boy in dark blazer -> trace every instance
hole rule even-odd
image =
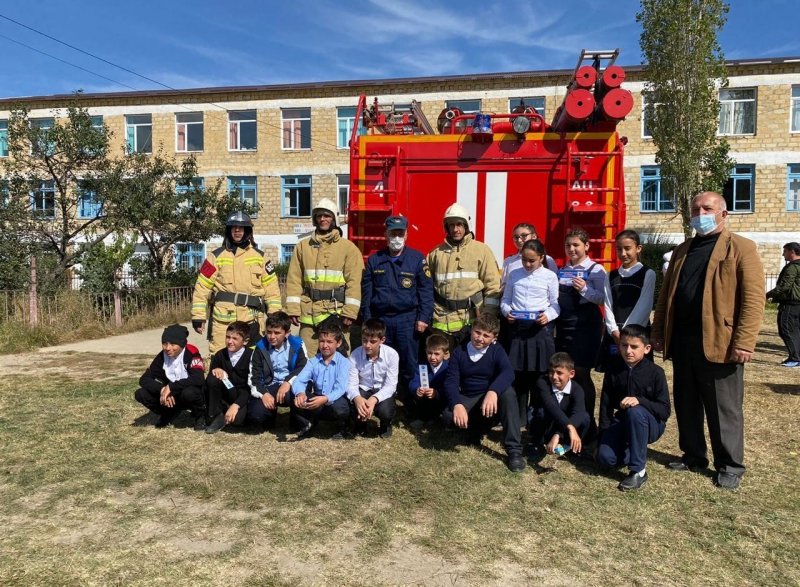
[[[206,379],[206,388],[209,423],[205,430],[210,435],[231,424],[241,426],[245,421],[250,390],[248,380],[252,350],[246,347],[250,334],[250,325],[242,321],[235,321],[226,328],[225,347],[214,354],[211,360],[210,371]]]
[[[418,430],[431,423],[441,415],[446,405],[446,400],[444,396],[444,387],[448,366],[448,360],[444,357],[448,356],[449,342],[446,337],[440,334],[431,334],[426,341],[426,353],[428,360],[427,365],[419,365],[420,370],[426,367],[428,384],[423,387],[419,370],[412,379],[409,385],[408,401],[408,408],[411,428]]]

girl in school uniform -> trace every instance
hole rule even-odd
[[[605,283],[605,323],[606,329],[597,370],[602,372],[611,360],[618,352],[620,333],[623,327],[633,324],[642,325],[649,333],[650,325],[650,314],[652,310],[656,277],[655,271],[639,262],[642,249],[639,234],[633,230],[623,230],[614,238],[618,258],[622,265],[608,274]],[[652,360],[652,351],[646,356]]]
[[[510,272],[522,266],[521,255],[522,248],[525,242],[538,239],[538,235],[535,227],[529,223],[520,223],[513,227],[511,238],[516,248],[517,252],[505,258],[502,265],[501,282],[501,289],[505,287]],[[554,260],[549,255],[545,255],[545,267],[553,272],[557,272],[557,266]]]
[[[521,422],[527,422],[529,397],[537,378],[548,370],[549,361],[555,350],[552,328],[553,321],[559,316],[558,291],[558,278],[554,272],[546,268],[546,255],[544,245],[538,240],[527,240],[520,250],[521,265],[509,273],[501,301],[501,313],[509,323],[509,338],[507,349],[510,361],[515,370],[514,388],[518,399]]]
[[[565,252],[568,260],[564,268],[559,271],[559,295],[558,302],[561,310],[556,330],[555,346],[556,351],[569,353],[575,363],[575,379],[585,391],[586,409],[590,416],[590,425],[586,439],[591,440],[596,434],[596,420],[594,416],[596,397],[596,390],[590,374],[596,364],[603,334],[603,320],[600,307],[605,302],[605,286],[606,272],[603,266],[593,261],[589,256],[589,235],[584,229],[572,228],[565,237]]]

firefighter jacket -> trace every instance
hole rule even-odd
[[[299,242],[294,251],[287,276],[286,297],[287,313],[291,316],[299,318],[301,324],[316,326],[331,315],[336,314],[355,320],[358,316],[361,300],[361,283],[364,266],[363,258],[358,248],[351,241],[344,239],[338,228],[324,235],[320,235],[315,232],[312,236]]]
[[[213,306],[211,318],[214,322],[225,324],[238,320],[249,322],[256,321],[261,314],[274,312],[281,309],[281,297],[276,273],[271,261],[266,261],[263,252],[250,244],[247,248],[236,247],[232,250],[222,247],[218,248],[208,255],[201,268],[195,286],[192,302],[192,321],[206,321],[209,304]]]
[[[434,284],[434,310],[432,327],[450,333],[454,333],[471,324],[479,311],[488,311],[496,314],[499,308],[500,294],[500,275],[498,265],[493,253],[487,245],[474,239],[473,235],[469,232],[457,246],[453,246],[446,240],[428,254],[428,261]]]

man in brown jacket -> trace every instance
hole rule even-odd
[[[764,311],[764,274],[755,243],[730,232],[725,225],[726,201],[715,192],[702,192],[691,203],[691,224],[697,233],[675,249],[660,292],[652,328],[654,347],[674,362],[673,392],[682,460],[668,464],[671,469],[682,471],[704,468],[708,465],[704,432],[704,416],[708,423],[717,486],[732,490],[737,488],[744,473],[743,408],[743,365],[752,359]]]

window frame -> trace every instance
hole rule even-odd
[[[28,122],[31,127],[36,126],[41,130],[48,131],[54,128],[56,123],[55,117],[36,117],[28,119]],[[48,145],[44,153],[48,155],[53,155],[55,152],[55,146],[52,141],[48,141]],[[31,143],[31,154],[39,154],[43,152],[41,146],[35,146]],[[50,124],[42,124],[46,122]]]
[[[258,113],[256,109],[247,109],[243,110],[232,110],[228,111],[228,127],[227,131],[228,137],[227,143],[229,152],[256,152],[258,149],[258,121],[257,119]],[[241,146],[242,142],[242,133],[241,129],[243,123],[254,125],[255,145],[251,148],[244,148]],[[231,114],[242,115],[252,112],[252,119],[231,120]],[[236,134],[237,144],[234,148],[232,145],[231,136],[231,132],[235,125],[237,129]]]
[[[194,188],[205,189],[205,178],[201,176],[196,176],[191,179],[189,184],[180,184],[176,183],[175,190],[176,198],[180,198],[180,196],[186,194],[190,189]],[[189,205],[186,199],[184,198],[178,200],[177,209],[179,210],[183,208],[187,208]]]
[[[786,212],[800,212],[800,163],[792,164],[791,163],[787,165],[787,181],[786,204]],[[794,199],[794,207],[790,207],[790,195],[791,185],[793,180],[798,182],[798,185]],[[791,168],[796,168],[795,173]]]
[[[797,107],[798,113],[798,118],[800,119],[800,84],[791,85],[790,94],[789,125],[790,133],[795,134],[800,133],[800,124],[798,124],[798,128],[793,128],[795,107]],[[793,96],[795,90],[797,90],[798,96]]]
[[[204,113],[200,111],[198,112],[175,113],[175,150],[179,153],[185,153],[204,152]],[[189,149],[190,139],[189,141],[190,129],[192,126],[200,128],[200,140],[201,148],[197,149]],[[200,114],[200,121],[179,121],[179,117],[189,115],[197,115]],[[183,126],[185,149],[180,149],[180,127]]]
[[[126,148],[129,153],[137,153],[152,154],[153,150],[153,130],[152,113],[146,114],[129,114],[124,116],[125,132],[125,140]],[[139,128],[144,128],[149,126],[150,130],[150,150],[139,150],[139,139],[138,134]],[[150,116],[150,123],[136,122],[129,122],[129,118],[136,117],[143,117]],[[131,144],[130,128],[134,130],[133,135],[134,145]]]
[[[353,131],[354,126],[358,125],[358,135],[360,136],[366,133],[364,126],[356,122],[357,106],[351,107],[349,106],[345,107],[336,107],[337,117],[337,149],[350,149],[349,141]],[[343,116],[341,113],[342,110],[353,111],[352,116]],[[345,122],[346,127],[342,129],[342,122]],[[343,145],[341,141],[342,137],[345,140]]]
[[[32,217],[38,220],[54,220],[56,217],[56,189],[54,180],[43,180],[39,182],[38,187],[31,192],[31,211]],[[52,200],[51,214],[47,215],[41,213],[47,211],[48,207],[44,205],[40,208],[37,204],[38,197],[41,195],[41,200],[43,204],[47,204],[47,193]],[[49,183],[49,187],[44,187],[48,185]]]
[[[8,141],[8,120],[3,118],[0,122],[0,158],[6,158],[9,156]]]
[[[301,107],[297,108],[281,108],[281,150],[286,151],[307,151],[311,150],[312,135],[311,120],[311,107]],[[303,123],[307,121],[307,127],[308,147],[303,147]],[[298,112],[308,110],[308,117],[299,116],[286,117],[287,112]],[[300,146],[295,146],[295,139],[299,129],[300,140]],[[287,146],[287,136],[291,139],[289,142],[290,146]],[[295,123],[299,123],[299,128],[295,128]],[[287,128],[287,123],[290,123],[289,128]]]
[[[228,192],[232,193],[236,192],[237,197],[242,201],[249,201],[249,198],[246,197],[245,192],[252,190],[253,196],[251,204],[257,210],[251,214],[251,218],[257,218],[258,214],[258,190],[257,186],[258,182],[258,176],[228,176]],[[252,180],[252,184],[243,184],[239,182],[243,181]]]
[[[527,101],[534,100],[541,100],[541,109],[535,106],[533,106],[537,113],[541,115],[544,119],[546,115],[546,96],[522,96],[518,97],[508,97],[508,112],[510,113],[517,106],[524,102],[527,107],[532,105]],[[512,103],[516,101],[516,104]]]
[[[294,243],[281,243],[280,246],[280,264],[286,264],[290,263],[297,245]]]
[[[756,87],[737,87],[735,88],[721,88],[718,95],[720,106],[717,134],[719,136],[755,136],[757,129],[757,101],[758,93]],[[739,133],[735,132],[722,132],[723,111],[725,104],[732,104],[732,112],[730,118],[730,124],[733,128],[736,111],[736,104],[753,103],[752,131]],[[737,98],[722,100],[722,93],[733,91],[752,91],[753,98],[748,99]]]
[[[188,271],[196,271],[200,269],[206,257],[206,245],[202,243],[178,242],[173,245],[173,261],[176,269]],[[184,256],[189,256],[191,261],[185,264],[181,262]],[[188,250],[180,251],[181,247],[184,247]]]
[[[730,172],[728,181],[733,181],[733,189],[732,200],[728,203],[725,193],[728,183],[727,181],[721,193],[726,200],[728,214],[750,214],[755,212],[755,192],[756,164],[738,164],[738,162]],[[750,208],[747,210],[735,210],[736,198],[736,183],[746,179],[750,180],[750,187],[749,202]],[[738,169],[749,168],[749,173],[740,173]]]
[[[350,185],[350,173],[345,174],[336,174],[337,182],[337,204],[339,208],[340,216],[347,216],[349,207]],[[343,184],[343,178],[346,178],[346,182]],[[343,204],[343,198],[344,196],[344,206]]]
[[[77,217],[83,220],[87,220],[95,218],[99,218],[105,216],[103,209],[103,203],[97,201],[97,194],[96,190],[85,187],[81,181],[78,185],[79,194],[80,194],[77,212]],[[87,206],[91,206],[95,211],[87,214],[85,211]],[[91,195],[91,199],[87,204],[87,195]]]
[[[281,176],[281,218],[311,218],[311,212],[313,208],[313,177],[310,175],[289,175],[285,176]],[[303,207],[299,201],[292,207],[288,200],[290,196],[287,192],[304,189],[308,188],[308,201],[307,205],[308,211],[308,215],[300,214]],[[294,214],[290,213],[293,207],[297,210]],[[294,196],[298,198],[301,194],[299,193]],[[290,185],[289,181],[295,182]],[[305,180],[301,184],[301,180]]]
[[[660,173],[660,166],[656,165],[642,165],[640,168],[639,210],[640,213],[645,214],[670,213],[674,214],[676,211],[674,200],[662,193],[662,187],[663,183]],[[645,209],[643,196],[645,191],[645,183],[655,183],[656,187],[656,193],[654,203],[655,209]],[[647,176],[647,172],[655,172]],[[668,205],[671,207],[664,207]]]

